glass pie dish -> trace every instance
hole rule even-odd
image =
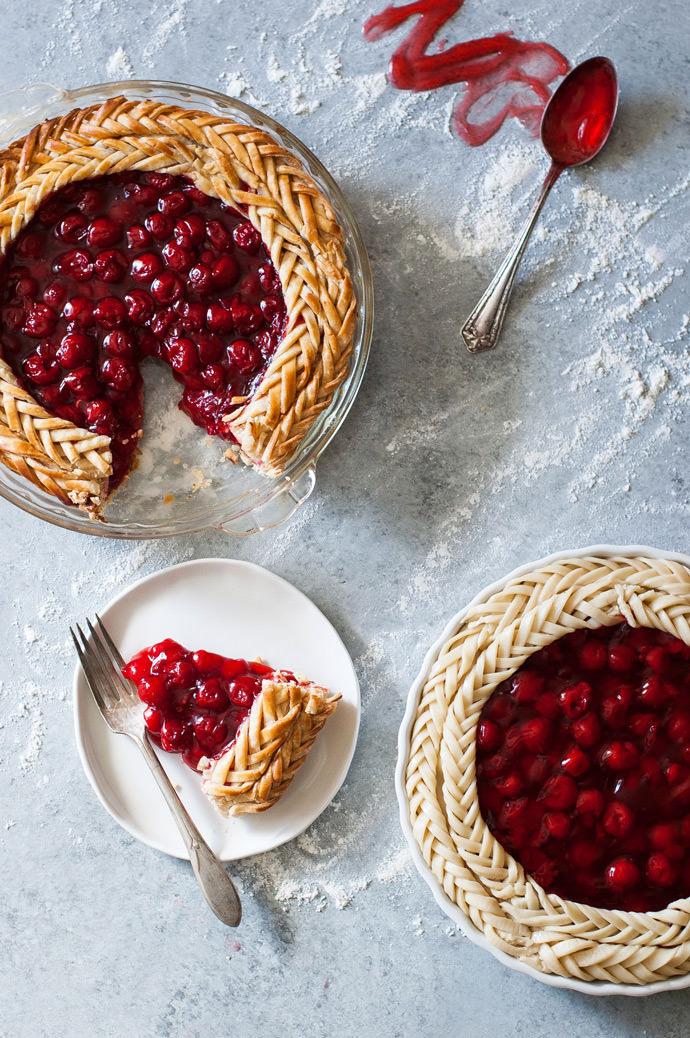
[[[348,371],[327,407],[319,414],[278,476],[267,476],[247,465],[227,462],[223,441],[202,431],[178,410],[179,386],[156,365],[142,365],[145,402],[142,445],[134,470],[106,508],[101,523],[41,490],[3,465],[0,471],[0,495],[31,514],[67,529],[114,538],[153,538],[216,528],[241,536],[277,525],[289,517],[309,496],[314,487],[316,460],[340,427],[355,398],[366,367],[373,327],[373,291],[367,255],[355,219],[339,188],[315,156],[287,130],[266,115],[240,101],[193,86],[156,81],[129,81],[101,84],[68,92],[44,83],[0,96],[0,138],[4,147],[46,119],[123,95],[133,101],[158,101],[226,117],[265,132],[298,158],[330,205],[342,229],[346,260],[356,301],[357,316]]]

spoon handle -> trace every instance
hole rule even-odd
[[[482,296],[462,328],[461,335],[470,353],[478,353],[493,348],[498,340],[519,266],[529,239],[548,194],[558,178],[564,167],[553,163],[545,178],[538,196],[516,240],[490,284]]]

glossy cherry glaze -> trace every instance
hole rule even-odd
[[[277,673],[260,662],[229,658],[203,650],[189,651],[172,639],[166,639],[137,653],[123,668],[123,675],[136,683],[140,698],[146,705],[144,720],[151,736],[165,751],[180,754],[185,762],[195,770],[202,756],[212,759],[220,757],[236,738],[238,728],[248,716],[253,702],[261,690],[262,680]],[[280,671],[280,677],[294,680],[294,675]]]
[[[480,810],[495,837],[548,892],[597,907],[635,911],[655,911],[690,893],[690,646],[660,631],[619,625],[575,632],[536,652],[513,676],[499,685],[482,709],[476,735],[476,771]]]
[[[618,83],[614,66],[607,58],[595,57],[584,62],[573,69],[558,87],[544,114],[541,130],[542,143],[556,166],[570,167],[590,160],[596,156],[606,142],[615,117],[618,99]]]
[[[224,416],[237,409],[240,400],[252,394],[285,331],[286,309],[279,280],[257,231],[242,213],[199,191],[188,179],[167,174],[131,172],[71,183],[45,199],[32,220],[9,247],[0,268],[1,353],[20,381],[49,412],[112,439],[114,489],[126,475],[138,440],[142,413],[140,360],[150,354],[170,365],[183,390],[180,407],[207,432],[233,440]]]
[[[417,18],[408,35],[394,52],[389,67],[389,81],[399,89],[422,91],[460,83],[465,84],[463,95],[453,114],[453,125],[461,138],[473,146],[481,145],[493,136],[507,118],[517,118],[536,138],[544,108],[551,95],[550,82],[568,72],[568,60],[550,45],[539,42],[523,42],[506,33],[456,44],[448,48],[441,44],[438,53],[427,53],[438,31],[462,6],[465,0],[416,0],[400,6],[390,6],[366,22],[364,32],[366,40],[375,41],[412,17]]]

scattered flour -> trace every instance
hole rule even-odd
[[[380,864],[376,871],[375,876],[376,880],[382,883],[387,884],[400,881],[402,877],[412,873],[412,862],[409,850],[404,848],[385,861]]]
[[[258,105],[259,101],[254,95],[247,79],[239,72],[234,69],[230,71],[224,71],[220,73],[218,78],[219,86],[223,92],[232,97],[245,100],[253,104]],[[227,48],[231,51],[235,48]]]
[[[404,427],[397,430],[395,434],[387,443],[385,449],[391,455],[396,455],[401,452],[405,452],[426,439],[432,441],[448,422],[449,416],[447,412],[438,411],[431,414],[419,414],[410,416]]]
[[[28,741],[19,759],[20,766],[23,771],[31,769],[36,762],[42,747],[46,729],[44,719],[41,711],[37,708],[29,707],[27,711],[30,721],[30,729]]]
[[[351,851],[341,850],[334,856],[330,847],[324,855],[325,860],[315,859],[311,854],[304,860],[298,843],[292,850],[288,861],[282,856],[267,853],[253,869],[254,875],[253,882],[258,882],[278,902],[285,906],[290,902],[313,905],[317,911],[323,911],[330,906],[343,910],[351,906],[356,896],[375,884],[400,887],[410,879],[413,871],[408,850],[397,851],[375,867],[372,874],[357,874]]]
[[[106,66],[108,78],[112,80],[124,80],[134,78],[135,73],[133,65],[126,51],[120,46],[109,58]]]
[[[38,685],[30,681],[25,683],[16,691],[5,689],[3,700],[4,711],[0,716],[0,729],[6,729],[8,734],[18,728],[19,732],[14,739],[15,746],[19,746],[18,766],[21,772],[26,772],[32,769],[38,758],[42,747],[46,729],[42,708],[46,695]]]
[[[506,247],[506,232],[515,225],[516,215],[524,211],[524,183],[527,179],[532,187],[534,173],[539,162],[543,163],[543,152],[538,144],[533,142],[525,144],[512,143],[501,150],[481,181],[474,189],[470,188],[471,203],[463,208],[458,215],[455,226],[455,237],[460,253],[465,257],[481,257],[494,254]]]
[[[143,66],[147,69],[153,67],[168,44],[177,37],[184,37],[187,13],[191,0],[175,0],[175,3],[167,5],[163,4],[152,22],[152,27],[149,31],[147,41],[142,53]]]
[[[560,471],[566,501],[576,502],[595,487],[603,487],[614,508],[644,474],[649,460],[685,421],[690,410],[690,379],[687,368],[688,313],[678,316],[678,290],[687,270],[672,260],[674,250],[664,250],[656,243],[655,234],[669,235],[663,221],[670,202],[677,203],[690,187],[687,177],[642,202],[614,199],[595,186],[596,171],[582,170],[574,187],[563,181],[543,212],[524,261],[524,279],[532,279],[532,306],[540,310],[546,335],[555,329],[566,344],[570,322],[589,328],[591,347],[568,361],[548,392],[559,392],[565,408],[555,424],[550,409],[542,409],[531,387],[516,399],[516,414],[493,419],[490,431],[496,442],[495,463],[464,469],[465,496],[440,519],[434,533],[434,546],[412,569],[397,604],[408,623],[419,623],[429,606],[434,607],[442,574],[453,569],[467,524],[476,523],[482,510],[492,509],[494,527],[501,519],[495,509],[510,506],[515,487],[531,487],[539,494],[541,483]],[[537,163],[545,162],[538,144],[496,145],[497,150],[486,172],[469,185],[455,223],[455,242],[463,258],[483,259],[490,278],[505,254],[538,189]],[[413,416],[389,440],[386,448],[391,457],[426,450],[450,415]],[[486,387],[479,382],[471,400],[458,403],[476,416],[485,410],[481,396]],[[542,276],[549,263],[558,263],[559,277],[549,281]],[[520,419],[525,406],[530,408],[529,424]],[[636,507],[654,509],[654,502],[646,501]],[[674,304],[663,305],[674,292]]]
[[[355,104],[358,111],[368,111],[381,97],[388,88],[388,83],[385,74],[381,72],[361,76],[355,84]]]
[[[279,852],[268,852],[246,865],[251,875],[249,886],[261,890],[286,908],[289,903],[310,904],[320,912],[332,906],[341,910],[350,907],[358,895],[373,886],[396,887],[391,897],[409,881],[414,872],[409,851],[401,846],[402,838],[395,818],[391,817],[387,790],[373,792],[366,812],[348,808],[347,786],[342,793],[308,830],[291,843],[289,856]],[[372,839],[371,822],[372,817],[381,818],[381,826],[391,831],[389,849],[385,857],[367,870],[358,869],[357,861],[371,860],[371,854],[363,853],[364,842]],[[375,838],[371,853],[380,855],[381,841]]]

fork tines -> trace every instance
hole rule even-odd
[[[121,699],[124,686],[124,679],[121,674],[122,658],[97,614],[95,627],[87,617],[86,623],[90,632],[87,638],[79,624],[75,625],[79,638],[71,627],[70,630],[87,682],[102,712],[106,711]]]

